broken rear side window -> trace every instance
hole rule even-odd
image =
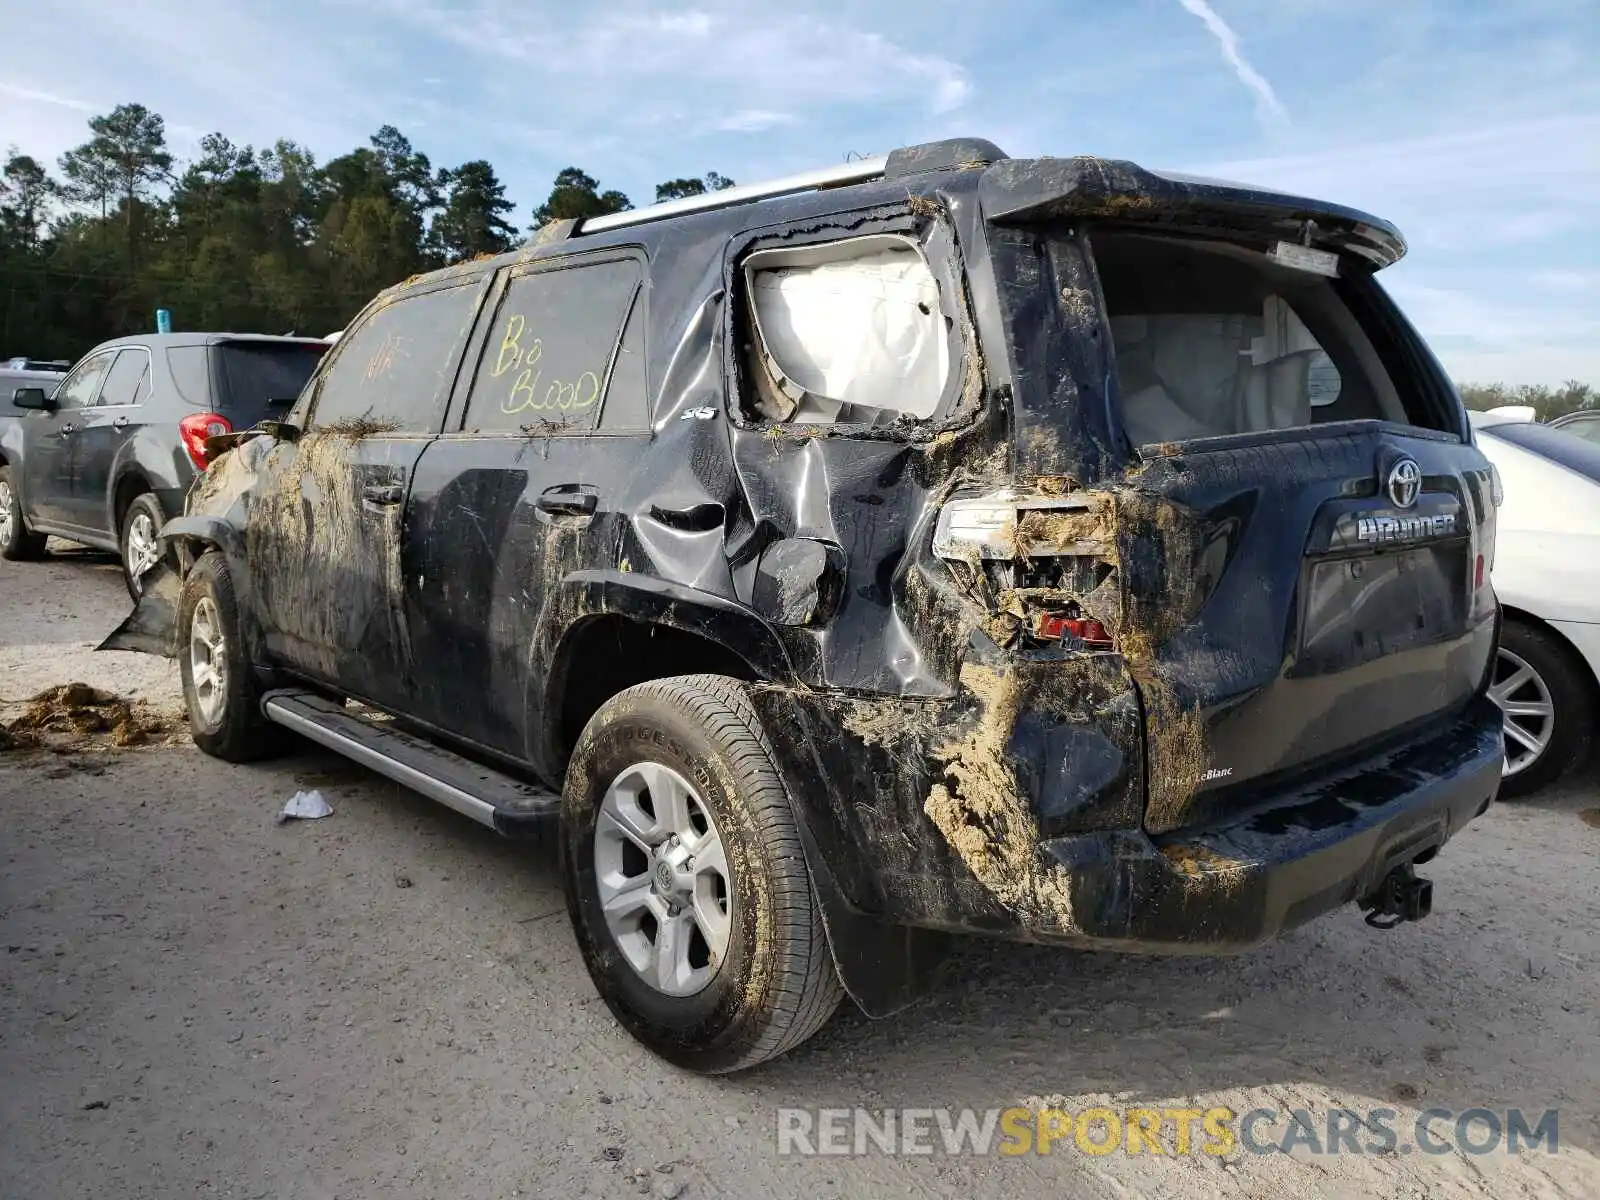
[[[320,382],[311,417],[312,428],[351,424],[370,425],[372,433],[434,433],[440,428],[446,398],[446,373],[453,360],[460,332],[469,324],[480,283],[476,279],[461,285],[424,292],[405,293],[376,310],[336,344],[332,363]]]
[[[1278,265],[1259,251],[1227,243],[1101,231],[1090,237],[1110,321],[1124,424],[1135,445],[1285,429],[1336,421],[1371,419],[1429,426],[1416,388],[1408,388],[1409,406],[1375,346],[1383,340],[1382,330],[1369,332],[1331,278]]]
[[[594,428],[599,412],[614,405],[625,424],[642,415],[644,381],[637,346],[630,347],[626,371],[619,368],[613,390],[627,388],[627,394],[606,396],[624,320],[632,309],[642,280],[642,265],[635,259],[612,260],[539,270],[513,277],[500,304],[473,381],[466,412],[466,432],[523,434],[531,427],[550,433],[587,431]]]
[[[885,424],[901,418],[927,420],[940,411],[950,374],[952,321],[941,298],[939,283],[916,241],[900,235],[875,235],[810,246],[756,251],[744,260],[745,314],[754,327],[743,334],[748,353],[745,369],[753,387],[744,404],[751,415],[768,420],[802,423]]]

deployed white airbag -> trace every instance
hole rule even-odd
[[[775,416],[814,421],[833,421],[844,403],[925,419],[937,411],[949,373],[949,349],[937,282],[921,253],[908,238],[874,235],[816,247],[758,252],[745,261],[746,283],[766,363],[776,385],[795,407]]]

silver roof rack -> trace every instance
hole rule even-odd
[[[713,210],[828,187],[862,182],[883,177],[888,165],[888,155],[882,155],[811,171],[763,183],[735,187],[651,205],[638,209],[584,219],[574,232],[578,234],[593,233],[645,223],[694,212]]]

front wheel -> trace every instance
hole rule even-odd
[[[1524,797],[1552,783],[1588,757],[1595,719],[1594,688],[1578,658],[1558,636],[1546,629],[1508,618],[1504,623],[1490,692],[1504,714],[1505,757],[1500,795],[1505,798]]]
[[[37,560],[45,555],[47,539],[44,535],[28,530],[24,520],[20,499],[9,467],[0,466],[0,556],[8,560],[20,561]]]
[[[193,741],[206,754],[231,762],[248,762],[270,755],[281,748],[285,732],[261,714],[261,694],[242,634],[231,574],[221,553],[213,550],[202,555],[183,582],[178,608],[178,651],[182,688]]]
[[[589,973],[617,1020],[640,1042],[675,1065],[706,1073],[738,1071],[787,1052],[820,1030],[842,997],[782,774],[742,683],[720,676],[689,676],[645,683],[619,693],[600,708],[580,736],[567,773],[562,814],[563,865],[570,917]]]

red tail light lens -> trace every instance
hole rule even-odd
[[[179,431],[183,446],[197,470],[205,471],[209,464],[209,458],[206,446],[208,438],[234,432],[231,423],[222,415],[214,413],[197,413],[183,417],[179,422]]]
[[[1473,587],[1475,591],[1483,587],[1485,570],[1485,560],[1484,555],[1480,553],[1476,556]]]
[[[1070,637],[1082,641],[1088,649],[1110,650],[1114,648],[1114,642],[1100,621],[1090,618],[1076,618],[1058,614],[1045,614],[1038,619],[1037,636],[1042,640],[1059,640]]]

